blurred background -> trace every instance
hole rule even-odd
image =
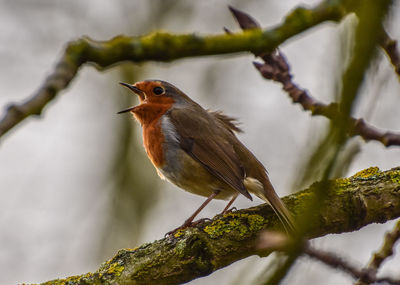
[[[117,111],[137,103],[136,98],[117,84],[121,81],[132,82],[151,78],[165,80],[174,84],[206,108],[217,109],[239,119],[245,132],[240,138],[268,168],[271,180],[282,197],[295,190],[307,159],[325,133],[328,122],[325,118],[312,117],[290,101],[279,85],[262,79],[251,63],[254,58],[251,54],[242,54],[185,59],[169,63],[124,64],[101,72],[90,66],[83,67],[70,86],[48,105],[41,118],[30,117],[0,140],[0,284],[35,283],[96,270],[102,262],[110,258],[121,248],[131,248],[163,237],[166,232],[179,226],[205,199],[189,194],[159,179],[143,150],[140,127],[128,114],[116,115]],[[52,70],[68,42],[85,35],[97,40],[106,40],[120,34],[139,35],[160,29],[176,33],[221,33],[224,26],[234,30],[239,30],[226,6],[231,5],[249,13],[266,28],[280,23],[285,14],[299,4],[313,5],[319,1],[232,1],[96,0],[0,0],[0,105],[3,111],[9,102],[19,102],[33,94]],[[349,17],[339,25],[325,23],[290,40],[281,47],[291,65],[295,81],[324,103],[336,99],[340,74],[345,58],[354,19]],[[400,132],[400,91],[399,82],[383,53],[379,52],[363,88],[355,115],[363,117],[376,127]],[[357,232],[323,237],[313,241],[317,246],[338,253],[360,267],[367,262],[373,250],[379,248],[384,232],[393,226],[393,221],[382,225],[370,225]],[[350,144],[355,157],[341,173],[345,177],[370,166],[377,166],[384,170],[400,165],[400,147],[386,148],[378,142],[365,143],[355,137]],[[256,283],[261,272],[273,261],[273,255],[267,258],[251,257],[236,263],[209,276],[193,281],[189,284],[237,284]],[[300,258],[283,284],[351,284],[352,280],[345,275],[305,258]],[[388,32],[395,39],[400,39],[400,7],[397,1],[387,25]],[[399,274],[400,258],[399,254],[382,268],[384,274]],[[202,217],[212,217],[225,206],[225,202],[214,201],[202,213]],[[262,201],[252,202],[240,197],[235,204],[239,209],[256,205]]]

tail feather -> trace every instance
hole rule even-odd
[[[297,232],[294,220],[291,214],[285,205],[279,197],[276,192],[268,177],[266,176],[263,182],[263,191],[261,199],[269,203],[275,212],[282,223],[286,231],[290,234],[294,234]]]
[[[271,190],[269,194],[266,198],[273,209],[282,223],[285,229],[289,234],[293,234],[296,233],[296,229],[294,220],[291,214],[280,198],[277,196],[275,192],[271,193],[272,192]]]
[[[288,233],[292,234],[296,233],[296,229],[294,220],[290,212],[276,193],[273,187],[265,173],[263,179],[259,180],[252,177],[245,177],[244,184],[248,191],[254,194],[263,200],[269,203],[275,212],[282,223],[285,229]]]

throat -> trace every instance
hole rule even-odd
[[[135,108],[133,113],[136,120],[140,122],[140,123],[144,128],[147,124],[148,125],[154,124],[154,122],[157,122],[166,111],[160,108],[153,108],[150,106],[142,104],[143,105],[140,105]]]
[[[163,115],[172,107],[173,102],[163,102],[157,103],[151,102],[147,102],[139,105],[135,107],[132,111],[135,118],[139,121],[142,126],[153,124],[153,121],[158,122]]]

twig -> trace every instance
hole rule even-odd
[[[369,271],[372,274],[370,275],[375,277],[380,267],[385,260],[389,257],[393,255],[393,249],[396,243],[400,238],[400,219],[391,231],[386,233],[383,243],[381,247],[378,251],[374,253],[368,265],[365,270]],[[356,285],[370,284],[370,282],[363,280],[359,280]]]
[[[46,104],[53,100],[59,92],[67,87],[75,76],[78,70],[79,64],[74,63],[70,57],[70,55],[66,53],[57,64],[52,74],[48,76],[42,85],[30,98],[19,104],[15,103],[8,104],[5,112],[0,122],[0,137],[26,118],[32,115],[39,116]]]
[[[253,63],[263,77],[267,79],[273,80],[282,84],[283,88],[287,93],[294,103],[300,104],[305,111],[311,111],[312,116],[321,115],[331,120],[335,120],[340,115],[338,106],[336,103],[326,104],[320,102],[309,94],[306,90],[301,88],[292,81],[292,76],[290,73],[290,68],[285,58],[281,52],[277,51],[276,53],[270,54],[268,62],[263,63],[255,62]],[[387,147],[395,145],[400,145],[400,134],[392,132],[379,130],[365,122],[362,118],[358,119],[351,117],[349,127],[347,131],[350,136],[360,135],[365,141],[375,140],[380,142]]]
[[[256,247],[261,253],[263,252],[280,251],[285,252],[289,255],[288,260],[290,260],[297,256],[304,254],[325,264],[335,269],[343,271],[356,279],[362,280],[367,283],[356,283],[361,285],[373,283],[387,283],[399,285],[400,281],[389,277],[376,278],[376,270],[372,267],[368,267],[364,269],[359,268],[337,255],[333,253],[314,248],[307,240],[300,243],[290,238],[286,235],[279,232],[265,231],[260,234]],[[387,251],[392,251],[394,239],[400,235],[400,229],[395,229],[390,235],[389,241],[385,240],[385,247],[384,254],[386,258]],[[274,277],[269,280],[263,284],[276,284]],[[286,261],[283,267],[287,266]]]
[[[325,104],[312,97],[307,90],[303,89],[293,82],[290,67],[284,55],[278,50],[271,53],[255,54],[263,59],[265,63],[253,62],[254,65],[264,78],[278,82],[282,84],[283,90],[287,93],[294,103],[298,103],[307,111],[311,111],[311,115],[321,115],[326,117],[331,120],[337,119],[340,115],[337,103]],[[347,131],[350,136],[360,135],[366,141],[374,140],[380,142],[386,146],[400,145],[400,134],[387,131],[381,131],[370,125],[361,119],[350,118],[349,127]],[[230,9],[242,29],[251,29],[260,28],[259,23],[254,20],[251,16],[230,6]],[[382,46],[390,57],[394,66],[400,67],[400,59],[396,49],[396,42],[392,40],[387,36],[383,42]]]
[[[396,285],[400,284],[400,280],[396,280],[389,277],[377,278],[375,274],[367,268],[368,269],[360,269],[346,261],[340,257],[336,256],[335,254],[324,251],[315,249],[310,246],[305,246],[303,251],[306,255],[312,258],[316,259],[333,268],[339,269],[347,273],[353,277],[353,278],[362,280],[369,283],[375,283],[396,284]]]
[[[383,31],[383,38],[381,42],[381,46],[382,48],[386,53],[389,58],[392,65],[393,66],[395,71],[399,78],[400,80],[400,54],[397,48],[397,41],[390,38],[386,31]]]

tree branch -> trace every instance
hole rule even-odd
[[[340,117],[340,111],[337,103],[325,104],[312,97],[307,91],[299,86],[292,80],[293,76],[291,73],[290,66],[285,57],[281,51],[275,51],[273,52],[255,53],[255,55],[263,59],[264,63],[254,62],[253,64],[265,79],[272,80],[282,84],[282,88],[289,96],[293,102],[301,105],[305,111],[311,111],[312,116],[321,115],[331,120],[335,120]],[[354,136],[359,135],[366,141],[375,140],[380,142],[386,146],[400,145],[400,134],[387,131],[381,131],[365,122],[362,118],[356,119],[351,117],[349,123],[348,131],[349,135]],[[391,39],[384,30],[382,39],[380,44],[389,57],[396,71],[400,76],[400,57],[397,48],[397,42]],[[237,21],[240,27],[244,30],[260,29],[260,24],[252,17],[246,13],[232,7],[228,7]],[[226,33],[233,33],[225,28]]]
[[[387,284],[393,284],[400,285],[400,280],[396,280],[388,277],[381,278],[377,278],[376,274],[373,274],[372,270],[366,269],[360,269],[354,265],[348,262],[342,258],[332,253],[316,249],[310,246],[306,246],[303,250],[304,253],[311,258],[318,260],[327,265],[333,268],[339,269],[345,272],[354,278],[364,280],[369,284],[371,283],[378,284],[382,283]]]
[[[390,38],[390,37],[385,30],[383,34],[383,38],[381,41],[381,46],[386,53],[389,58],[394,70],[399,78],[400,80],[400,53],[397,47],[397,41]]]
[[[125,61],[140,62],[153,60],[160,61],[172,61],[180,58],[243,52],[247,51],[257,53],[273,50],[282,43],[291,37],[300,33],[325,21],[340,21],[347,13],[339,1],[324,1],[313,8],[308,9],[300,7],[288,14],[282,24],[270,29],[247,31],[242,33],[202,36],[194,34],[180,35],[173,35],[168,33],[160,32],[138,37],[119,36],[108,41],[95,41],[88,38],[82,38],[68,44],[63,55],[57,64],[54,70],[47,78],[39,89],[30,98],[19,104],[9,104],[0,122],[0,137],[26,118],[32,115],[40,115],[44,107],[62,90],[66,88],[76,75],[79,69],[83,64],[90,63],[101,69],[109,67]]]
[[[207,275],[236,261],[260,253],[256,246],[259,233],[266,229],[270,230],[281,230],[281,224],[269,205],[264,204],[259,206],[230,213],[223,216],[217,216],[212,220],[176,233],[173,237],[166,238],[132,249],[120,250],[115,257],[104,263],[97,272],[46,282],[45,284],[87,284],[177,284]],[[343,178],[329,181],[328,197],[323,204],[319,213],[315,213],[317,222],[311,225],[306,237],[311,238],[323,236],[327,234],[348,232],[357,230],[371,223],[382,223],[400,216],[400,167],[381,173],[378,168],[372,167],[347,178]],[[295,217],[299,217],[308,210],[308,202],[313,199],[314,191],[320,186],[315,182],[310,188],[286,197],[282,199]]]
[[[334,269],[340,270],[345,273],[346,273],[355,279],[363,280],[365,282],[376,284],[380,283],[400,285],[400,279],[398,280],[388,277],[381,277],[377,278],[376,273],[373,268],[366,268],[362,269],[334,253],[315,248],[307,241],[299,241],[294,240],[282,233],[278,232],[265,231],[260,234],[259,240],[257,242],[257,248],[261,251],[270,251],[275,250],[284,252],[288,254],[288,260],[293,256],[296,257],[302,254],[321,262]],[[363,285],[367,283],[358,283],[356,284]],[[392,242],[390,246],[394,246]]]
[[[400,238],[400,221],[398,221],[392,231],[386,233],[384,240],[384,242],[381,247],[380,250],[374,253],[368,265],[363,271],[369,271],[372,277],[376,277],[379,268],[385,260],[389,257],[393,255],[393,249],[396,243]],[[373,283],[369,280],[365,280],[361,278],[355,285],[364,285]]]
[[[310,95],[307,90],[303,89],[292,81],[292,75],[290,72],[290,67],[285,58],[281,52],[277,52],[273,54],[269,54],[269,59],[263,63],[254,62],[254,65],[264,78],[281,83],[283,90],[287,92],[292,101],[301,105],[305,111],[311,111],[312,116],[321,115],[331,120],[336,120],[340,115],[338,104],[334,103],[329,104],[325,104],[319,101]],[[347,131],[350,136],[361,136],[366,141],[374,140],[380,142],[386,146],[400,145],[400,134],[387,131],[382,131],[366,123],[362,118],[358,119],[351,117],[349,123],[349,127]]]

